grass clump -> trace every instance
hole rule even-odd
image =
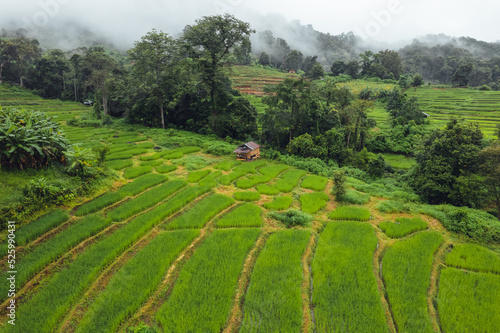
[[[300,197],[300,201],[302,205],[301,208],[304,213],[314,214],[320,210],[325,207],[329,199],[329,197],[326,193],[322,192],[317,192],[313,193],[309,193],[305,194]]]
[[[242,163],[241,161],[233,160],[228,160],[230,161],[225,161],[218,164],[213,167],[216,169],[217,169],[225,171],[229,171],[234,167],[241,164]]]
[[[176,165],[162,165],[155,168],[155,169],[157,172],[162,174],[172,172],[178,169]]]
[[[148,298],[153,292],[164,276],[165,272],[181,251],[199,235],[199,231],[189,230],[166,232],[160,234],[141,250],[122,268],[112,277],[105,290],[98,296],[77,326],[76,332],[84,332],[117,331],[120,324],[127,318],[129,313],[134,313]],[[148,274],[138,274],[141,270]]]
[[[35,221],[28,224],[24,225],[17,229],[15,234],[16,238],[15,239],[17,246],[23,246],[47,232],[65,222],[69,219],[69,215],[67,211],[63,211],[58,209],[41,217]]]
[[[391,238],[400,238],[410,234],[414,232],[427,229],[428,224],[419,217],[415,218],[410,218],[400,217],[396,219],[395,223],[387,222],[383,222],[379,224],[379,228],[383,230],[385,234]]]
[[[247,191],[243,192],[236,192],[234,195],[236,200],[241,201],[245,201],[249,202],[252,201],[256,201],[260,200],[261,195],[257,192]]]
[[[106,156],[106,161],[124,160],[128,160],[132,159],[134,155],[132,153],[128,152],[120,152],[118,153],[110,154]]]
[[[161,158],[163,154],[161,153],[155,153],[155,154],[147,156],[143,156],[139,157],[140,161],[152,161],[157,160]]]
[[[279,211],[288,209],[291,205],[293,201],[293,198],[288,196],[280,196],[275,198],[272,202],[268,202],[264,204],[264,208],[271,210],[277,210]]]
[[[299,211],[290,209],[284,212],[269,212],[269,216],[281,222],[287,226],[287,227],[306,226],[312,221],[312,216],[306,213]]]
[[[307,172],[302,170],[294,169],[295,170],[290,170],[285,172],[276,183],[276,187],[283,193],[287,193],[292,192],[293,188],[297,186],[301,178],[305,176]]]
[[[75,215],[78,216],[84,216],[96,212],[113,204],[122,200],[126,195],[122,192],[109,192],[93,200],[82,205],[76,210]]]
[[[248,178],[238,180],[236,184],[236,186],[240,189],[248,189],[253,188],[258,185],[261,184],[271,181],[271,178],[265,175],[251,175],[247,177]]]
[[[312,273],[314,277],[312,301],[315,312],[317,332],[388,332],[385,314],[381,301],[376,279],[373,273],[373,254],[376,249],[378,240],[370,225],[353,222],[341,222],[328,224],[320,236],[312,265]]]
[[[196,229],[201,228],[211,219],[216,215],[233,204],[234,200],[230,197],[218,194],[214,194],[202,200],[186,212],[175,219],[166,226],[167,230],[188,229]]]
[[[163,164],[163,161],[161,160],[154,160],[150,161],[142,161],[139,166],[142,167],[143,167],[147,166],[156,167]]]
[[[138,177],[152,172],[152,167],[150,166],[138,166],[140,167],[135,167],[126,169],[123,176],[124,178],[129,179],[137,178]]]
[[[328,178],[320,176],[312,175],[310,175],[303,180],[301,184],[302,188],[310,189],[316,191],[324,191],[326,187],[328,180]]]
[[[275,165],[262,167],[259,171],[259,173],[260,173],[267,176],[272,179],[275,178],[284,171],[289,169],[290,168],[288,165],[282,164],[278,164],[280,165]]]
[[[174,164],[183,166],[189,171],[199,170],[209,166],[210,165],[214,162],[214,159],[201,156],[194,155],[189,155],[184,157],[173,162]]]
[[[163,175],[155,174],[147,174],[137,178],[133,181],[121,187],[118,191],[119,192],[127,196],[134,196],[153,186],[160,184],[167,181],[168,177]]]
[[[201,186],[205,186],[211,188],[213,188],[217,186],[217,180],[222,174],[221,170],[216,172],[213,172],[199,181],[199,185]]]
[[[237,282],[248,253],[260,234],[260,229],[229,229],[227,230],[215,230],[212,234],[196,251],[186,263],[180,273],[177,281],[173,288],[171,295],[160,309],[156,317],[165,332],[179,333],[190,332],[220,332],[224,327],[231,311],[232,301],[235,293]]]
[[[263,223],[261,215],[262,211],[261,207],[252,203],[246,203],[241,205],[240,205],[233,210],[227,214],[221,219],[216,222],[216,226],[221,228],[228,227],[232,228],[235,227],[261,227]]]
[[[376,207],[380,212],[387,213],[407,213],[411,211],[411,208],[409,204],[400,201],[392,200],[387,200],[389,201],[384,201],[378,204]]]
[[[453,268],[446,268],[441,271],[439,283],[438,297],[437,306],[439,313],[440,322],[443,332],[497,332],[500,325],[500,316],[497,311],[500,309],[500,297],[498,297],[498,290],[500,290],[500,276],[493,274],[466,272]]]
[[[454,246],[452,251],[446,256],[446,265],[464,269],[472,270],[477,272],[490,273],[495,273],[500,274],[500,256],[496,253],[484,247],[474,244],[470,244],[458,244]]]
[[[197,171],[191,172],[188,176],[188,182],[192,183],[196,183],[198,182],[212,172],[210,171],[212,170],[199,170],[201,171]]]
[[[262,185],[257,186],[257,191],[262,194],[267,195],[275,195],[281,192],[275,186],[264,184],[260,184]]]
[[[129,159],[125,159],[127,160],[113,160],[106,162],[106,165],[110,168],[116,170],[121,170],[125,168],[130,167],[133,165],[133,161]]]
[[[300,332],[302,324],[302,313],[301,286],[303,275],[301,260],[310,237],[310,232],[302,230],[285,230],[272,234],[269,238],[254,267],[244,305],[244,317],[240,332]]]
[[[152,189],[126,202],[108,213],[108,218],[115,222],[123,221],[132,216],[155,205],[187,185],[186,181],[180,180],[173,180]]]
[[[341,206],[329,215],[329,218],[333,220],[357,221],[366,221],[370,219],[371,215],[370,211],[365,208],[354,207],[350,206]]]
[[[434,332],[428,311],[427,296],[431,275],[433,256],[442,242],[443,238],[438,232],[432,231],[427,231],[415,235],[408,239],[395,243],[386,253],[382,262],[382,269],[384,281],[386,282],[386,290],[396,324],[400,331],[411,332]]]

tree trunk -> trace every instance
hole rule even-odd
[[[23,78],[21,74],[19,78],[20,80],[20,87],[23,87]]]
[[[75,101],[76,103],[78,99],[77,96],[77,90],[76,81],[78,80],[74,79],[74,91]]]
[[[2,84],[2,76],[3,70],[5,63],[5,62],[1,64],[0,65],[0,84]]]
[[[105,92],[104,91],[102,92],[103,98],[103,112],[105,116],[108,115],[107,102],[107,96]]]
[[[216,86],[216,78],[217,64],[216,55],[212,53],[212,71],[211,94],[212,110],[211,115],[212,129],[215,134],[216,128],[216,103],[215,98],[216,92],[215,94]]]
[[[160,102],[161,116],[162,128],[165,129],[164,111],[163,100]]]

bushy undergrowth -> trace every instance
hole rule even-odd
[[[312,220],[312,216],[306,213],[291,209],[284,212],[269,212],[269,216],[283,223],[288,227],[303,226],[307,226]]]
[[[336,201],[339,201],[343,203],[344,203],[356,205],[364,205],[370,202],[371,198],[368,194],[360,192],[353,190],[347,190],[345,195],[344,195]]]

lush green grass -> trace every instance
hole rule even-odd
[[[146,247],[141,250],[122,268],[113,276],[105,290],[96,299],[86,313],[77,327],[76,332],[106,332],[117,331],[119,326],[130,314],[135,312],[148,298],[153,292],[165,274],[167,269],[183,249],[199,235],[199,231],[185,231],[164,232],[151,241]]]
[[[271,235],[267,241],[265,246],[258,258],[253,271],[244,304],[244,317],[240,332],[301,332],[302,320],[302,309],[301,286],[303,276],[301,259],[309,240],[311,232],[302,230],[284,230]]]
[[[47,232],[65,222],[69,219],[69,215],[67,211],[63,211],[58,209],[51,212],[28,224],[22,226],[15,231],[15,241],[17,246],[23,246]]]
[[[262,184],[257,186],[257,191],[262,194],[267,195],[275,195],[281,192],[275,186],[264,184]]]
[[[353,222],[340,222],[327,225],[320,237],[312,264],[313,286],[313,296],[312,300],[317,332],[388,332],[386,320],[376,279],[373,273],[373,255],[378,243],[372,225]]]
[[[58,322],[66,313],[77,298],[83,291],[102,270],[105,266],[113,260],[128,247],[159,223],[182,208],[207,191],[204,187],[190,187],[183,190],[174,196],[165,203],[148,212],[133,219],[115,232],[96,243],[80,255],[64,269],[59,272],[38,292],[30,299],[19,307],[16,315],[24,319],[16,323],[16,327],[9,325],[5,331],[22,333],[31,332],[49,332],[55,329]]]
[[[155,168],[157,172],[162,174],[172,172],[176,170],[177,168],[177,166],[173,165],[162,165],[160,166]]]
[[[214,168],[225,171],[229,171],[234,167],[241,164],[241,161],[233,160],[229,160],[220,163],[214,166]]]
[[[107,161],[106,164],[109,168],[116,170],[121,170],[125,168],[130,167],[133,165],[133,161],[131,160],[110,160],[112,161]]]
[[[124,173],[123,177],[127,179],[133,179],[138,177],[152,172],[152,167],[150,166],[140,166],[138,167],[134,167],[126,169]]]
[[[223,329],[229,316],[238,278],[247,255],[260,233],[260,229],[229,229],[227,230],[215,230],[211,236],[202,244],[184,266],[180,273],[171,295],[158,312],[157,319],[165,332],[190,332],[194,333],[219,332]]]
[[[383,277],[385,282],[388,298],[398,331],[411,332],[434,332],[428,311],[427,298],[427,293],[430,283],[431,272],[434,252],[436,252],[443,240],[442,235],[435,231],[427,231],[418,234],[408,239],[395,243],[392,247],[388,249],[383,259],[382,264]]]
[[[319,176],[313,175],[309,175],[311,176],[308,176],[303,180],[301,185],[303,189],[304,188],[309,189],[317,191],[324,191],[326,187],[328,180],[326,177]]]
[[[217,221],[215,225],[222,228],[227,227],[261,227],[263,223],[261,215],[262,211],[261,207],[252,203],[245,203],[240,205]]]
[[[159,166],[163,164],[163,161],[161,160],[153,160],[151,161],[142,161],[139,166],[141,167],[152,166],[150,167],[155,167]]]
[[[272,179],[276,178],[276,177],[286,170],[290,169],[291,168],[287,165],[283,164],[278,164],[280,165],[274,165],[262,167],[263,168],[259,169],[259,173],[260,173],[267,176]]]
[[[153,174],[147,174],[137,178],[132,182],[121,187],[118,192],[120,192],[127,196],[134,196],[138,194],[151,187],[167,181],[168,177],[163,175]]]
[[[294,189],[293,188],[297,186],[301,178],[305,176],[307,174],[306,171],[295,169],[287,171],[285,173],[281,175],[280,179],[277,181],[276,186],[280,191],[284,193],[288,193],[292,191]]]
[[[261,167],[267,164],[264,160],[258,160],[249,163],[245,163],[237,166],[233,168],[233,171],[229,174],[221,176],[220,179],[221,184],[225,185],[229,185],[237,179],[242,177],[250,173],[257,173],[257,168]]]
[[[415,158],[404,156],[406,155],[388,154],[382,154],[386,162],[392,166],[393,167],[399,169],[407,170],[414,166],[416,162]]]
[[[437,302],[441,327],[443,332],[482,332],[495,333],[499,331],[500,323],[500,299],[499,295],[500,285],[500,276],[493,274],[466,272],[452,268],[446,268],[441,271],[439,285],[438,300]]]
[[[220,212],[229,207],[234,203],[234,199],[230,198],[230,197],[218,194],[213,194],[203,199],[192,208],[172,221],[165,227],[169,230],[184,229],[196,229],[201,228],[211,219]]]
[[[306,193],[300,197],[301,207],[302,211],[310,214],[314,214],[325,207],[329,199],[329,197],[326,193],[322,192],[317,192],[313,193]]]
[[[156,154],[145,156],[138,157],[140,158],[138,159],[141,161],[150,161],[159,160],[163,155],[163,153],[154,153]]]
[[[183,157],[172,162],[174,164],[184,166],[186,170],[191,171],[195,170],[199,170],[209,166],[218,160],[215,160],[217,159],[202,156],[194,155],[188,155]]]
[[[213,188],[217,186],[217,180],[222,174],[221,170],[216,172],[213,172],[211,173],[207,176],[199,181],[199,185],[208,187]]]
[[[123,221],[138,213],[151,207],[164,200],[188,184],[182,180],[173,180],[149,190],[134,198],[124,203],[108,213],[106,217],[115,222]]]
[[[365,208],[356,207],[348,206],[340,206],[333,212],[328,217],[333,220],[360,221],[366,221],[370,219],[371,214],[369,210]]]
[[[446,265],[463,269],[467,269],[479,272],[491,272],[500,274],[500,256],[496,253],[487,249],[487,248],[474,244],[456,244],[453,248],[452,252],[447,255],[446,260]]]
[[[427,229],[427,223],[418,217],[412,218],[400,217],[396,219],[395,223],[387,222],[383,222],[379,224],[379,228],[383,230],[385,234],[391,238],[400,238],[408,235],[414,232]]]
[[[16,285],[19,289],[30,279],[52,261],[58,258],[73,247],[89,237],[99,232],[108,226],[110,223],[100,216],[95,215],[91,215],[73,224],[50,239],[41,244],[32,251],[23,256],[21,259],[17,258],[15,267],[17,271],[16,281]],[[7,296],[9,285],[5,283],[0,285],[0,300],[4,300]],[[0,276],[4,282],[9,275],[7,272],[3,272]]]
[[[340,201],[336,197],[336,201],[338,201],[345,203],[356,205],[364,205],[370,202],[371,198],[368,194],[348,189],[345,195],[340,198]]]
[[[313,218],[311,215],[304,212],[291,209],[283,212],[275,212],[273,211],[268,214],[268,216],[282,222],[285,226],[290,227],[294,227],[298,226],[307,227]]]
[[[260,200],[261,195],[257,192],[247,191],[243,192],[236,192],[234,195],[236,200],[241,201],[245,201],[249,202],[252,201],[256,201]]]
[[[266,209],[273,210],[284,210],[288,209],[291,205],[293,201],[293,198],[288,196],[280,196],[275,198],[272,202],[265,203],[264,206]]]
[[[241,179],[236,182],[236,186],[240,189],[248,189],[253,188],[260,184],[266,183],[272,180],[271,179],[271,178],[265,175],[249,175],[247,178]]]
[[[201,171],[197,171],[191,172],[188,176],[188,182],[192,183],[196,183],[198,182],[212,172],[210,171],[212,170],[199,170]]]
[[[126,195],[122,192],[109,192],[93,200],[82,205],[76,210],[75,215],[78,216],[84,216],[96,212],[113,204],[122,200]]]

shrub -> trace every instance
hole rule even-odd
[[[33,168],[39,168],[56,161],[61,162],[65,162],[65,152],[69,146],[69,142],[62,134],[57,123],[44,113],[12,108],[0,109],[0,148],[0,162],[1,166],[20,169]]]
[[[234,195],[237,201],[256,201],[260,200],[261,195],[259,194],[261,193],[248,191],[246,192],[236,192]]]
[[[67,172],[71,175],[82,177],[87,177],[92,176],[95,172],[96,168],[93,168],[93,164],[95,164],[95,156],[90,149],[80,147],[74,144],[70,149],[65,152],[68,162]]]
[[[314,193],[309,193],[305,194],[300,197],[300,201],[302,205],[301,209],[302,211],[310,214],[314,214],[320,210],[325,207],[329,199],[329,196],[323,192],[316,192]]]
[[[351,220],[358,221],[366,221],[370,219],[371,215],[370,211],[368,209],[356,207],[348,206],[341,206],[329,215],[329,218],[333,220],[343,220],[347,221]]]
[[[273,210],[279,210],[277,211],[288,209],[292,203],[293,202],[293,198],[288,196],[281,196],[276,198],[271,202],[265,203],[264,206],[266,209]]]
[[[284,224],[288,227],[303,226],[307,226],[312,220],[312,216],[306,213],[300,211],[294,210],[288,210],[284,212],[270,212],[268,215],[272,218],[276,219]]]

